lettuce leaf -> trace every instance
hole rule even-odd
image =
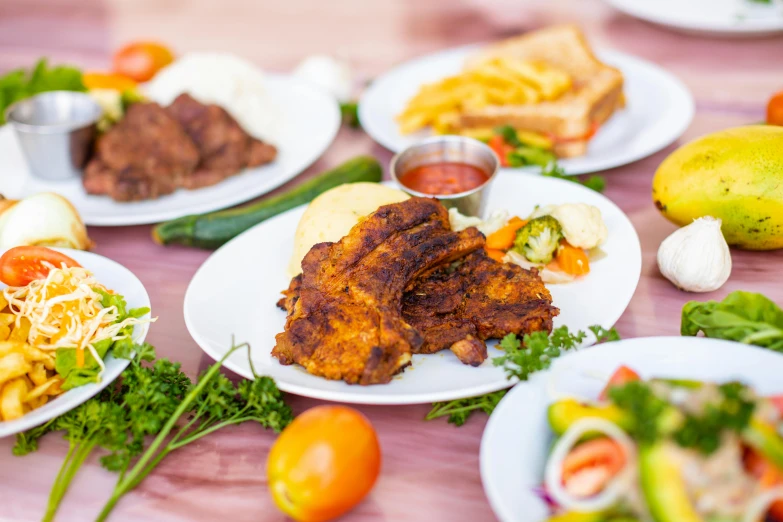
[[[685,305],[682,312],[681,331],[682,336],[694,336],[701,332],[707,337],[729,340],[763,347],[783,352],[783,310],[775,303],[762,294],[739,291],[731,292],[722,302],[712,301],[703,302],[691,301]]]
[[[59,90],[76,91],[83,92],[87,90],[82,81],[82,74],[79,69],[68,66],[59,66],[49,67],[46,59],[42,57],[30,71],[19,69],[10,72],[0,78],[0,125],[6,122],[4,116],[6,108],[15,102],[43,92]]]
[[[100,366],[89,351],[85,351],[85,359],[83,367],[78,367],[76,359],[76,348],[61,348],[56,351],[55,370],[64,380],[62,389],[67,390],[72,388],[99,381]],[[136,346],[132,340],[133,326],[129,324],[119,332],[126,338],[115,341],[105,339],[92,345],[102,360],[104,360],[110,349],[117,358],[130,358]],[[110,294],[100,289],[94,289],[102,296],[101,305],[105,308],[116,305],[118,312],[118,318],[116,322],[120,322],[129,317],[139,318],[151,312],[147,306],[128,310],[125,298],[117,294]]]

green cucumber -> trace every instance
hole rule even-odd
[[[308,203],[324,192],[342,184],[358,182],[380,182],[382,177],[382,168],[375,158],[368,156],[360,156],[350,160],[335,168],[306,181],[286,192],[247,206],[200,215],[190,215],[157,225],[153,230],[153,239],[160,244],[178,244],[208,249],[217,248],[253,226],[281,213],[303,204]]]

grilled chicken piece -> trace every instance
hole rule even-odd
[[[422,275],[410,285],[403,298],[402,318],[424,338],[420,346],[412,348],[413,353],[432,353],[449,348],[463,363],[476,366],[488,358],[484,340],[503,337],[509,333],[522,335],[536,331],[551,332],[553,319],[560,311],[552,305],[551,295],[535,271],[529,271],[515,265],[495,262],[482,249],[469,254],[464,259]],[[301,285],[301,275],[292,279],[289,289],[283,292],[284,296],[278,303],[279,307],[290,312],[298,299]]]
[[[403,292],[413,279],[436,266],[458,259],[483,246],[485,238],[474,228],[459,232],[451,232],[446,209],[434,199],[413,198],[400,203],[383,206],[355,227],[337,243],[319,243],[310,250],[302,262],[303,272],[298,298],[290,300],[293,307],[286,320],[285,331],[276,336],[277,343],[271,353],[283,364],[300,364],[310,373],[332,379],[341,379],[349,383],[366,385],[389,382],[394,375],[410,363],[412,352],[419,350],[424,341],[418,332],[403,321],[401,313]]]
[[[129,107],[124,118],[97,141],[95,155],[86,167],[83,178],[83,185],[89,194],[106,194],[119,201],[130,201],[152,199],[172,192],[189,176],[193,173],[199,161],[198,149],[179,124],[161,107],[154,103],[136,103]]]
[[[467,256],[457,264],[440,268],[427,276],[417,280],[403,298],[403,318],[421,333],[425,341],[416,353],[432,353],[445,349],[452,349],[462,362],[470,364],[475,360],[474,356],[463,358],[454,346],[457,342],[470,336],[482,342],[488,339],[501,338],[510,333],[522,335],[536,331],[552,332],[552,319],[559,314],[559,310],[552,305],[552,297],[535,270],[528,271],[516,265],[498,262],[488,257],[483,249]]]
[[[200,163],[195,173],[184,180],[184,187],[190,189],[213,185],[249,166],[257,166],[274,161],[277,151],[274,147],[248,135],[227,111],[218,105],[200,103],[188,94],[180,94],[166,110],[183,128],[196,145],[200,156]]]

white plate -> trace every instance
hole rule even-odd
[[[745,0],[607,0],[612,6],[625,13],[643,20],[687,32],[710,35],[735,36],[760,36],[783,31],[783,1],[773,0],[773,5],[765,5]]]
[[[155,223],[191,214],[209,212],[241,203],[268,192],[292,179],[319,158],[332,142],[340,126],[340,113],[335,99],[303,81],[290,76],[268,75],[269,94],[280,104],[280,127],[277,141],[278,155],[274,162],[265,166],[248,169],[213,186],[195,190],[181,190],[158,199],[138,202],[116,202],[107,196],[86,195],[79,178],[62,182],[48,182],[31,176],[12,129],[6,125],[0,129],[0,194],[15,199],[39,192],[51,191],[60,193],[72,202],[87,225],[118,226]]]
[[[677,139],[688,127],[694,115],[694,102],[686,86],[675,77],[652,63],[613,50],[596,53],[603,61],[620,69],[625,77],[626,108],[613,115],[590,141],[588,152],[585,156],[561,160],[560,164],[568,174],[579,174],[604,170],[633,162],[657,152]],[[477,46],[469,46],[430,55],[404,63],[376,79],[364,93],[359,104],[359,117],[363,128],[378,142],[396,153],[431,133],[428,129],[409,135],[401,135],[395,119],[422,84],[433,82],[460,71],[466,58],[476,51]]]
[[[584,349],[557,359],[549,371],[536,374],[528,382],[518,384],[501,402],[491,416],[482,438],[480,454],[480,470],[485,491],[495,513],[502,522],[536,522],[545,520],[548,514],[547,506],[533,490],[542,483],[545,461],[552,438],[545,411],[553,399],[547,396],[547,381],[557,375],[549,385],[558,391],[590,398],[597,397],[611,374],[621,365],[626,365],[640,373],[643,378],[664,377],[717,381],[739,380],[752,386],[762,395],[783,393],[783,356],[774,352],[733,342],[691,337],[658,337],[631,339]]]
[[[115,359],[110,353],[104,361],[106,367],[101,382],[81,386],[70,390],[52,400],[40,408],[34,410],[20,418],[12,421],[0,422],[0,438],[24,431],[44,423],[68,411],[90,399],[118,377],[130,362],[126,359]],[[123,266],[105,257],[92,253],[66,249],[58,249],[94,273],[97,280],[105,286],[124,296],[129,308],[150,307],[150,299],[143,285],[133,273]],[[143,343],[148,331],[148,324],[141,324],[134,328],[133,338],[138,343]],[[0,288],[6,287],[0,283]]]
[[[237,342],[250,342],[254,366],[258,372],[273,377],[282,390],[319,399],[368,404],[406,404],[431,402],[474,396],[509,386],[502,369],[493,366],[489,359],[477,368],[464,365],[449,351],[431,355],[413,355],[413,365],[386,385],[358,386],[313,376],[297,365],[283,366],[270,354],[275,342],[275,335],[284,329],[285,313],[274,306],[282,290],[288,287],[286,269],[293,246],[294,232],[305,207],[299,207],[256,226],[216,251],[194,275],[185,296],[184,315],[188,330],[202,349],[215,359],[221,358],[229,346],[233,334]],[[554,303],[562,312],[555,322],[577,330],[596,324],[608,327],[614,324],[629,303],[640,277],[641,253],[638,237],[631,223],[618,207],[602,195],[571,182],[521,173],[502,172],[497,176],[490,194],[488,209],[505,209],[523,216],[531,212],[536,204],[584,202],[600,208],[609,231],[608,240],[604,247],[606,257],[594,263],[588,276],[571,284],[550,286]],[[252,377],[246,354],[236,353],[227,360],[226,367],[246,377]],[[500,354],[500,350],[490,347],[490,359]]]

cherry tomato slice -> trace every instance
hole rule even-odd
[[[783,91],[780,91],[773,96],[768,103],[766,120],[767,124],[774,125],[783,125]]]
[[[0,281],[9,286],[25,286],[34,280],[46,278],[51,267],[43,263],[48,263],[55,267],[60,267],[64,264],[69,267],[76,267],[81,266],[76,261],[65,255],[49,248],[29,246],[20,246],[8,250],[0,258]]]
[[[139,82],[149,81],[159,70],[173,62],[174,56],[170,49],[158,43],[152,42],[134,42],[120,49],[113,57],[113,71]]]
[[[600,400],[606,400],[608,397],[608,390],[613,387],[622,385],[634,381],[640,380],[640,376],[633,370],[628,367],[623,365],[618,368],[609,379],[606,386],[599,397]]]

